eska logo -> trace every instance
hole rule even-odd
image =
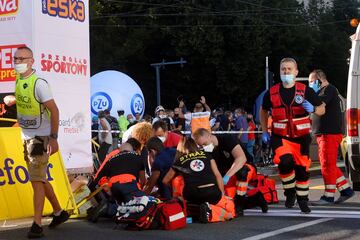
[[[4,15],[8,15],[16,13],[18,10],[18,0],[0,0],[0,16]]]
[[[79,0],[42,0],[42,12],[43,14],[47,14],[51,16],[56,17],[66,18],[82,22],[85,20],[85,7],[84,2],[83,2]]]
[[[16,73],[14,69],[13,60],[13,56],[18,47],[25,46],[24,44],[19,44],[21,45],[14,45],[0,46],[0,82],[5,81],[14,81],[16,78]]]

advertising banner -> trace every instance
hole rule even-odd
[[[31,48],[33,40],[32,27],[33,20],[32,15],[32,9],[33,1],[15,0],[1,0],[0,3],[0,93],[14,92],[15,88],[15,84],[14,83],[16,74],[13,68],[13,61],[12,57],[16,49],[21,46],[26,45]]]
[[[27,169],[23,154],[23,147],[20,134],[20,128],[10,127],[12,128],[1,128],[0,135],[0,216],[0,220],[12,219],[33,216],[33,191],[30,183]],[[61,155],[59,153],[52,155],[49,161],[47,175],[47,179],[52,185],[60,203],[63,208],[70,211],[76,209],[75,203],[68,180],[64,166],[61,160]],[[52,208],[50,203],[46,200],[44,210],[44,214],[47,215],[52,213]]]
[[[33,50],[35,63],[34,68],[38,76],[49,82],[55,100],[60,111],[59,132],[59,143],[65,166],[69,172],[82,173],[92,172],[91,142],[90,95],[89,29],[89,9],[88,0],[75,0],[69,1],[51,0],[0,0],[0,93],[13,93],[15,88],[15,73],[13,69],[13,55],[18,46],[27,45]],[[3,103],[3,96],[0,96],[0,112],[6,112]]]
[[[35,55],[36,63],[35,67],[41,76],[50,82],[54,97],[60,111],[59,134],[59,139],[64,163],[68,171],[80,173],[88,172],[92,172],[91,141],[90,91],[89,32],[89,6],[87,0],[60,1],[38,0],[34,2],[34,25],[36,26],[33,33],[36,38],[34,42]]]
[[[109,110],[111,115],[118,118],[117,110],[124,110],[125,116],[129,114],[136,115],[134,114],[139,114],[143,116],[145,108],[145,103],[143,94],[140,88],[135,81],[125,74],[117,71],[109,70],[98,73],[91,77],[91,111],[93,116],[97,115],[99,111],[104,110]]]

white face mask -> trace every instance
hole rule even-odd
[[[214,147],[215,147],[213,143],[210,143],[210,144],[203,146],[204,151],[207,152],[213,152]]]
[[[21,63],[23,64],[14,64],[14,69],[17,73],[21,74],[25,73],[28,69],[28,67],[26,63]]]
[[[159,137],[161,136],[157,137],[163,142],[165,142],[166,138],[166,137],[163,136]]]

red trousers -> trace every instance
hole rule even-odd
[[[349,187],[349,185],[343,174],[337,165],[338,148],[342,140],[342,134],[323,134],[321,135],[316,135],[316,139],[319,147],[318,151],[319,153],[319,157],[321,165],[321,170],[325,186],[325,191],[324,195],[327,197],[334,197],[336,188],[340,191]]]

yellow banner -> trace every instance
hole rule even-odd
[[[33,207],[33,191],[30,183],[26,164],[24,160],[20,128],[16,127],[9,128],[0,128],[0,220],[4,220],[20,218],[33,216],[34,212]],[[48,166],[47,177],[48,180],[52,185],[62,208],[77,213],[76,205],[70,186],[60,153],[59,152],[51,156]],[[44,210],[44,215],[48,215],[52,213],[52,208],[49,202],[46,199]]]

